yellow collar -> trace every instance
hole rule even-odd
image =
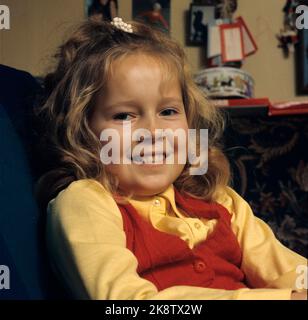
[[[146,197],[130,199],[129,201],[132,206],[140,213],[144,216],[148,216],[149,212],[155,207],[156,211],[164,215],[169,214],[175,215],[179,217],[184,217],[183,213],[180,213],[176,206],[175,200],[175,196],[174,187],[172,183],[164,192],[153,196]]]

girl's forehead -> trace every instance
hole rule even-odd
[[[138,54],[134,55],[128,55],[115,59],[110,65],[110,72],[108,77],[104,79],[105,83],[100,90],[100,99],[107,100],[118,100],[121,98],[126,97],[130,99],[143,99],[146,97],[149,99],[153,98],[157,99],[160,97],[182,97],[182,85],[179,77],[179,73],[173,64],[167,60],[154,56]]]
[[[109,73],[109,79],[115,77],[113,76],[122,74],[122,77],[126,77],[129,72],[133,71],[138,74],[138,70],[148,70],[149,73],[159,73],[161,83],[167,85],[168,83],[181,82],[182,77],[181,71],[177,64],[175,60],[165,55],[151,54],[142,53],[138,53],[133,55],[131,54],[122,56],[117,58],[110,64]]]

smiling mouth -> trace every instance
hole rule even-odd
[[[141,165],[161,165],[165,164],[165,161],[167,157],[166,153],[162,153],[156,154],[156,158],[154,153],[151,154],[146,154],[134,156],[135,157],[131,156],[131,160],[134,164]]]

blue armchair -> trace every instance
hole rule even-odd
[[[35,182],[35,175],[28,160],[35,158],[30,151],[32,131],[30,116],[35,94],[39,91],[39,86],[30,74],[0,65],[0,148],[1,152],[0,161],[0,266],[7,266],[10,272],[9,277],[10,289],[0,288],[0,299],[62,299],[67,295],[58,283],[50,270],[44,240],[44,226],[35,200],[33,191]],[[0,280],[2,275],[0,270]]]

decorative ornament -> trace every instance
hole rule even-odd
[[[116,17],[112,20],[111,24],[114,26],[118,29],[124,31],[124,32],[133,33],[132,25],[124,22],[122,19],[123,18]]]
[[[292,54],[295,50],[295,46],[298,41],[298,33],[296,28],[295,23],[297,17],[296,12],[296,7],[300,4],[298,0],[287,0],[287,1],[283,9],[284,15],[284,22],[283,29],[281,29],[279,34],[276,36],[279,41],[279,46],[277,47],[282,48],[284,56],[288,57],[291,52]]]

